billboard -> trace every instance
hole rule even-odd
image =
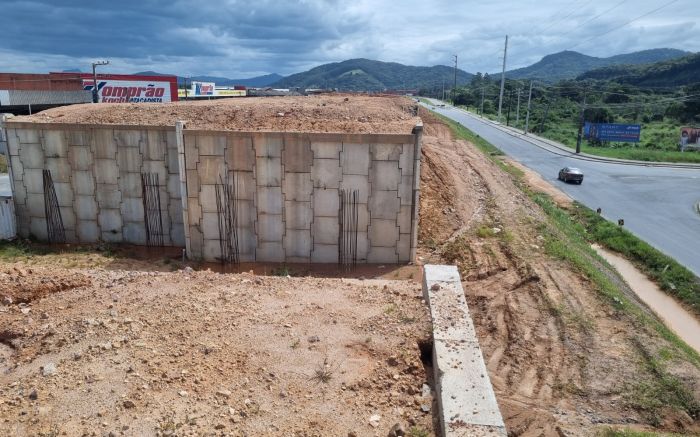
[[[211,82],[198,82],[196,81],[192,83],[193,96],[213,96],[215,89],[215,83]]]
[[[619,142],[640,142],[641,125],[635,124],[594,123],[586,122],[584,126],[584,137],[587,139],[602,141]]]
[[[686,127],[682,127],[681,130],[680,145],[682,150],[689,145],[700,145],[700,128]]]
[[[165,103],[178,100],[177,87],[177,78],[173,76],[120,75],[116,74],[97,74],[97,86],[99,102],[108,103],[140,103],[144,102]],[[78,76],[82,79],[83,89],[92,92],[95,84],[91,73],[50,73],[54,75],[65,75]]]

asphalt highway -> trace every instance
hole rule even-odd
[[[593,209],[602,208],[603,216],[616,222],[620,218],[624,219],[625,228],[666,254],[672,257],[700,277],[700,215],[695,209],[695,204],[700,201],[700,169],[670,168],[602,162],[570,156],[536,141],[540,146],[505,132],[480,118],[449,106],[435,107],[435,111],[460,123],[493,144],[505,153],[536,172],[576,200]],[[567,184],[557,180],[558,170],[567,166],[580,168],[585,175],[582,185]]]

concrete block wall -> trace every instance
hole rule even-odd
[[[189,130],[185,129],[183,135],[183,155],[186,171],[188,233],[190,240],[188,254],[191,258],[212,261],[221,258],[215,185],[227,176],[237,181],[238,235],[241,261],[298,262],[321,262],[334,263],[338,261],[340,190],[358,190],[358,262],[395,263],[411,261],[414,255],[417,212],[417,179],[420,137],[416,135],[257,133]]]
[[[95,126],[56,124],[7,123],[6,128],[19,235],[23,237],[33,236],[41,240],[47,239],[42,170],[47,169],[51,171],[68,243],[91,243],[101,241],[146,244],[141,178],[141,172],[157,173],[159,177],[164,244],[183,247],[185,234],[182,219],[182,206],[180,202],[179,171],[175,133],[171,128],[116,126]]]

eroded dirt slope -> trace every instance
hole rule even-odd
[[[637,325],[633,319],[601,298],[594,285],[569,265],[546,254],[543,232],[547,226],[547,218],[542,210],[516,186],[511,176],[470,143],[453,139],[449,128],[424,110],[421,114],[425,124],[420,221],[423,261],[456,263],[460,268],[468,301],[498,399],[510,436],[593,436],[602,424],[640,427],[657,426],[667,430],[690,432],[699,431],[698,419],[679,408],[665,408],[662,396],[668,396],[667,387],[659,387],[657,374],[645,364],[664,351],[674,351],[663,364],[664,370],[675,377],[696,399],[700,397],[698,368],[684,360],[681,353],[646,327]],[[560,205],[566,205],[567,198],[556,198]],[[540,181],[530,175],[535,189]]]

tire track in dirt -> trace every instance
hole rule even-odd
[[[448,235],[442,228],[438,233],[426,227],[420,241],[432,239],[437,247],[432,260],[457,264],[464,281],[465,292],[492,381],[510,436],[588,436],[596,433],[600,423],[620,424],[645,422],[645,418],[629,406],[623,392],[640,380],[639,353],[635,350],[633,337],[642,336],[652,349],[664,345],[655,334],[644,329],[629,330],[634,322],[601,300],[595,286],[564,262],[550,258],[545,252],[541,228],[549,222],[542,210],[514,184],[510,176],[471,144],[458,140],[449,141],[451,129],[424,111],[424,159],[422,183],[420,227],[436,218],[455,229]],[[693,369],[693,380],[700,381],[699,369]],[[444,210],[456,213],[445,218]],[[671,431],[679,428],[675,425],[668,425]]]

